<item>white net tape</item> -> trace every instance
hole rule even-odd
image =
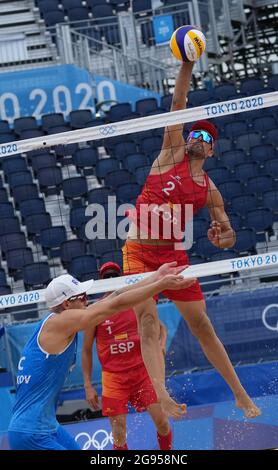
[[[65,145],[82,142],[95,140],[129,134],[183,123],[187,123],[203,119],[207,119],[221,117],[226,115],[258,110],[277,105],[278,103],[278,91],[270,93],[232,100],[217,103],[178,111],[155,115],[99,126],[55,134],[47,136],[28,139],[20,141],[16,141],[0,145],[0,157],[5,157],[38,149],[46,148],[57,145]]]
[[[0,157],[5,157],[38,149],[59,145],[63,145],[112,137],[169,126],[196,121],[202,119],[207,119],[267,108],[278,104],[278,91],[265,94],[231,100],[184,110],[156,115],[89,128],[71,131],[47,136],[12,142],[0,145]],[[194,265],[183,272],[184,277],[202,277],[261,268],[272,268],[278,264],[278,252],[256,255]],[[108,292],[135,283],[152,273],[145,273],[104,280],[83,282],[84,290],[88,294],[94,294]],[[0,309],[44,302],[44,289],[0,296]]]

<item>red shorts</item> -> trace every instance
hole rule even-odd
[[[128,413],[128,403],[129,401],[138,413],[148,408],[150,405],[158,402],[156,394],[146,369],[143,363],[142,365],[130,370],[126,372],[112,372],[102,371],[102,412],[103,416],[115,416]]]
[[[174,250],[173,245],[149,245],[127,240],[122,250],[123,254],[123,267],[125,275],[146,272],[156,271],[162,264],[176,261],[179,266],[190,264],[187,254],[184,250]],[[176,290],[166,290],[161,293],[170,300],[184,301],[186,302],[195,301],[199,301],[204,299],[198,280],[193,285],[188,288],[175,291]]]

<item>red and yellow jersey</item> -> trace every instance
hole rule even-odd
[[[130,217],[142,231],[157,239],[168,239],[174,242],[179,241],[183,238],[183,234],[185,230],[185,225],[188,220],[187,216],[190,212],[186,212],[185,205],[192,205],[192,215],[206,205],[207,201],[209,181],[208,176],[204,171],[204,184],[200,185],[193,180],[190,172],[188,155],[185,153],[185,158],[181,163],[177,164],[167,172],[148,176],[143,189],[136,202],[136,215],[130,211],[129,213]],[[157,213],[157,222],[152,222],[156,219],[151,219],[154,215],[155,210]],[[157,209],[162,206],[167,209],[162,211]],[[177,228],[174,227],[177,225],[177,220],[179,220]]]
[[[141,355],[140,342],[140,336],[139,336],[136,316],[132,308],[114,315],[97,326],[96,331],[96,345],[99,358],[103,371],[114,372],[120,372],[129,370],[144,363]]]

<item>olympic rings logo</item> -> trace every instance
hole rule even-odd
[[[278,334],[278,320],[277,318],[277,322],[275,326],[270,325],[267,320],[267,314],[270,309],[275,308],[277,309],[278,308],[278,304],[271,304],[264,308],[264,309],[262,313],[262,321],[264,325],[268,330],[273,331],[277,331]]]
[[[103,429],[98,429],[92,436],[86,432],[82,432],[76,435],[75,439],[76,443],[81,437],[83,443],[83,438],[85,438],[85,442],[83,445],[82,450],[88,450],[91,446],[95,448],[97,450],[103,450],[107,447],[109,443],[113,444],[113,441],[112,432],[110,433]],[[105,436],[101,439],[100,440],[100,435],[101,435]]]
[[[125,282],[126,284],[131,285],[136,283],[144,279],[145,278],[141,275],[138,275],[138,276],[126,279]]]
[[[113,126],[108,125],[108,126],[101,127],[100,130],[100,134],[102,134],[104,136],[109,136],[113,135],[116,131],[116,127],[114,126]]]

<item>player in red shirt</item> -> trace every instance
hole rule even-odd
[[[86,397],[92,408],[99,409],[100,406],[97,393],[92,384],[92,371],[93,367],[92,350],[94,340],[96,339],[97,351],[102,368],[102,414],[109,417],[112,429],[113,441],[113,448],[117,450],[127,450],[126,435],[126,416],[128,412],[128,403],[130,402],[136,411],[140,412],[144,410],[148,411],[157,429],[158,444],[161,450],[170,450],[172,446],[172,433],[167,416],[158,403],[156,394],[143,362],[140,347],[140,337],[138,331],[137,320],[133,308],[114,315],[97,326],[86,331],[82,351],[82,362]],[[121,267],[115,263],[107,262],[100,269],[100,279],[121,276]],[[160,322],[160,349],[165,352],[167,334],[165,327]]]
[[[138,273],[156,270],[164,262],[177,261],[178,265],[189,264],[188,257],[184,249],[181,250],[181,242],[186,225],[190,218],[185,211],[185,205],[190,205],[192,211],[191,218],[202,207],[207,207],[211,217],[211,225],[207,233],[209,241],[218,248],[231,248],[235,243],[235,234],[225,211],[223,199],[216,186],[203,169],[206,159],[213,157],[215,142],[218,136],[216,127],[210,121],[198,121],[191,128],[186,142],[183,136],[183,124],[166,127],[161,152],[154,162],[142,192],[137,201],[136,210],[129,215],[132,221],[126,243],[123,249],[124,274]],[[207,358],[220,373],[233,391],[237,406],[242,408],[247,417],[257,417],[260,412],[248,395],[241,384],[222,344],[218,338],[207,315],[204,298],[199,283],[197,282],[189,288],[177,291],[165,291],[164,295],[173,301],[187,323],[193,335],[197,337]],[[135,308],[139,324],[143,359],[163,408],[172,416],[179,416],[181,411],[178,404],[172,400],[166,390],[162,355],[158,341],[158,326],[156,305],[153,299],[149,299]],[[193,64],[194,63],[183,63],[176,81],[171,110],[175,111],[184,109],[189,88]]]

